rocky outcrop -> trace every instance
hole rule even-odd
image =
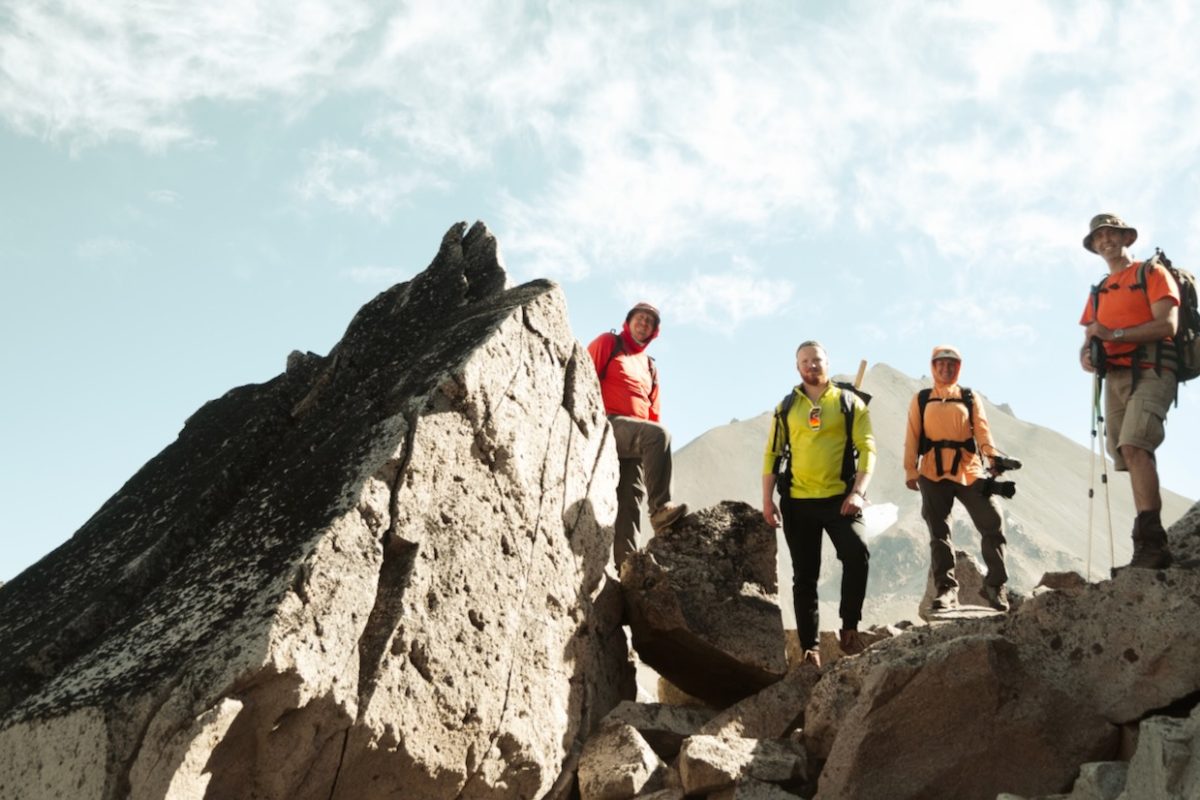
[[[617,464],[591,363],[570,332],[560,290],[541,280],[510,289],[492,236],[479,224],[453,226],[429,269],[364,305],[328,357],[293,353],[285,373],[266,383],[237,388],[195,412],[174,443],[149,462],[64,545],[0,590],[0,796],[7,798],[467,798],[538,797],[548,792],[598,720],[632,687],[615,583],[607,579]]]
[[[1075,800],[1195,797],[1199,758],[1200,636],[1193,625],[1200,609],[1200,540],[1200,504],[1169,532],[1178,563],[1165,571],[1122,569],[1113,579],[1090,584],[1077,575],[1050,573],[1012,614],[884,630],[861,655],[839,657],[821,669],[798,663],[779,681],[718,711],[691,733],[681,725],[673,735],[684,735],[677,756],[659,753],[668,768],[664,788],[649,796],[866,798],[918,798]],[[629,703],[620,716],[634,727],[652,724]],[[669,578],[680,594],[687,594],[686,579],[679,575]],[[1132,760],[1128,734],[1141,723]]]
[[[776,594],[775,532],[765,522],[760,513],[747,504],[729,502],[693,514],[651,539],[646,548],[630,555],[621,566],[621,579],[633,644],[642,660],[687,694],[721,707],[747,696],[779,680],[786,673],[782,620]]]
[[[992,620],[956,623],[913,633],[878,644],[858,658],[838,663],[837,680],[823,680],[815,687],[805,715],[805,741],[816,760],[824,760],[819,796],[914,798],[937,795],[932,787],[953,787],[956,798],[993,797],[1000,788],[1018,794],[1045,794],[1069,787],[1081,763],[1109,760],[1117,755],[1119,727],[1200,691],[1200,639],[1193,624],[1200,609],[1200,573],[1188,567],[1160,571],[1125,569],[1113,579],[1068,592],[1045,592],[1025,602],[1017,613]],[[1183,553],[1193,549],[1200,530],[1175,526],[1171,537]],[[953,737],[954,748],[932,746]],[[967,772],[960,767],[965,760],[977,765]],[[986,757],[1002,751],[1005,758]]]

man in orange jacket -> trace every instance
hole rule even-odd
[[[1002,518],[995,498],[985,491],[987,483],[981,455],[994,459],[999,453],[993,442],[982,402],[957,383],[962,359],[956,347],[941,344],[933,349],[931,364],[933,384],[922,412],[921,392],[914,396],[909,407],[904,454],[906,486],[922,495],[922,514],[930,533],[931,563],[936,594],[930,609],[943,612],[957,606],[958,585],[954,573],[955,558],[948,521],[956,498],[966,509],[982,538],[982,555],[988,570],[981,596],[994,609],[1007,612],[1005,549]]]
[[[1158,569],[1169,566],[1172,560],[1161,518],[1162,501],[1154,452],[1165,438],[1164,421],[1177,389],[1173,340],[1177,330],[1180,295],[1174,280],[1160,264],[1145,271],[1144,282],[1139,280],[1141,262],[1133,261],[1128,248],[1137,240],[1137,230],[1110,213],[1093,216],[1083,247],[1105,259],[1109,272],[1085,307],[1080,323],[1086,326],[1080,364],[1090,373],[1103,366],[1105,417],[1109,435],[1107,445],[1117,471],[1129,471],[1136,513],[1132,535],[1134,548],[1130,567]],[[1093,365],[1090,354],[1093,338],[1103,343],[1104,365]]]
[[[655,306],[642,302],[629,309],[621,333],[602,333],[587,346],[599,377],[603,400],[613,432],[620,464],[620,475],[617,493],[618,507],[615,524],[614,559],[618,569],[627,554],[636,548],[641,516],[641,503],[648,493],[651,524],[656,534],[670,527],[688,511],[686,505],[671,503],[672,462],[669,433],[660,423],[660,401],[656,367],[644,350],[659,334],[661,317]]]

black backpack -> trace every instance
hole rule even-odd
[[[1149,265],[1156,263],[1164,267],[1175,282],[1180,294],[1180,304],[1178,312],[1178,326],[1172,345],[1158,346],[1159,353],[1157,357],[1160,361],[1174,355],[1176,366],[1175,370],[1178,382],[1186,382],[1200,375],[1200,310],[1198,306],[1197,284],[1195,276],[1190,272],[1175,267],[1161,249],[1156,248],[1155,255],[1139,267],[1138,284],[1144,291],[1146,287],[1145,275]]]
[[[1175,267],[1162,250],[1157,247],[1154,255],[1139,265],[1136,281],[1131,288],[1139,288],[1148,293],[1145,273],[1155,264],[1162,266],[1175,282],[1180,295],[1177,330],[1172,343],[1162,342],[1147,344],[1154,346],[1155,353],[1153,359],[1156,370],[1160,371],[1164,364],[1174,369],[1179,383],[1184,383],[1200,375],[1200,313],[1196,278],[1192,273]],[[1098,315],[1100,294],[1107,291],[1105,284],[1107,275],[1092,289],[1093,319]],[[1136,360],[1148,360],[1144,348],[1148,345],[1139,345],[1132,357]]]
[[[782,446],[772,468],[776,477],[776,485],[781,498],[789,497],[792,476],[790,435],[787,419],[789,411],[795,400],[795,387],[781,401],[775,413],[775,421],[773,450],[779,446],[779,437],[782,432]],[[843,454],[841,477],[847,484],[847,492],[852,489],[856,471],[856,465],[859,454],[853,440],[854,405],[850,397],[851,393],[858,396],[868,406],[872,396],[857,388],[852,383],[837,381],[833,384],[842,390],[840,407],[845,420],[846,442]]]
[[[969,439],[960,441],[950,440],[929,440],[925,433],[924,417],[926,408],[931,399],[945,403],[961,403],[966,406],[968,413],[968,421],[974,434],[974,394],[968,387],[961,387],[961,398],[932,398],[932,389],[926,388],[919,391],[917,395],[919,409],[920,431],[918,443],[918,458],[931,450],[935,451],[937,477],[943,476],[944,470],[942,465],[941,452],[945,449],[955,449],[955,456],[951,466],[951,473],[956,473],[961,462],[963,450],[972,453],[976,452],[976,443],[973,436]]]

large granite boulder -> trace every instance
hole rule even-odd
[[[591,363],[569,330],[560,289],[545,280],[511,288],[487,228],[459,224],[449,230],[431,267],[364,305],[328,357],[293,353],[285,373],[264,384],[239,387],[196,411],[173,444],[149,462],[64,545],[0,589],[0,796],[7,798],[495,798],[543,796],[598,721],[632,686],[616,584],[608,578],[617,463]]]
[[[630,554],[621,566],[621,580],[634,648],[643,661],[686,694],[721,707],[748,696],[780,679],[787,669],[781,613],[777,597],[775,533],[752,506],[738,502],[725,502],[693,514],[651,539],[645,549]]]

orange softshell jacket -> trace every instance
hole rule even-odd
[[[939,386],[935,383],[925,410],[925,437],[930,440],[966,441],[975,438],[978,450],[990,458],[998,452],[992,440],[982,398],[976,393],[974,397],[973,430],[967,407],[963,402],[939,402],[946,398],[962,399],[962,388],[957,384]],[[904,462],[906,480],[914,480],[920,475],[932,480],[951,480],[968,486],[985,475],[984,466],[979,453],[962,450],[957,471],[950,471],[957,451],[951,449],[931,449],[921,457],[918,471],[918,447],[921,429],[920,411],[918,399],[915,394],[910,404],[905,441]],[[943,474],[939,477],[935,459],[941,457]]]

